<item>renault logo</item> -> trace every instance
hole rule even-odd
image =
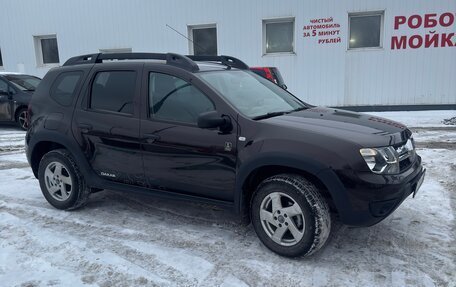
[[[231,151],[232,149],[232,143],[230,142],[225,142],[224,150],[227,151]]]

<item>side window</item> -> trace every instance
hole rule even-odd
[[[215,110],[215,107],[209,98],[189,83],[179,78],[164,74],[151,72],[149,75],[149,101],[150,115],[155,118],[159,119],[196,124],[198,116],[202,113]]]
[[[8,95],[8,85],[5,81],[1,80],[0,81],[0,95]]]
[[[50,96],[58,103],[62,105],[67,106],[71,104],[75,95],[76,89],[80,80],[82,76],[83,72],[79,71],[73,72],[68,72],[60,74],[56,79],[53,84],[51,89]]]
[[[90,102],[90,108],[100,110],[110,111],[128,114],[133,114],[133,100],[135,92],[136,82],[136,72],[132,71],[106,71],[97,73],[92,84]]]

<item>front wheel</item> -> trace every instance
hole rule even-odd
[[[327,203],[314,185],[303,177],[297,175],[287,174],[281,174],[269,178],[263,181],[258,187],[254,195],[251,206],[252,223],[258,236],[265,246],[282,256],[293,257],[310,255],[321,248],[324,244],[329,236],[331,225],[331,219],[329,209]]]
[[[38,177],[43,195],[50,204],[56,208],[66,210],[71,210],[82,206],[87,202],[90,192],[90,188],[88,188],[83,177],[78,168],[74,160],[67,150],[61,149],[57,149],[49,152],[44,155],[39,164]]]

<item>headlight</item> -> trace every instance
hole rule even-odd
[[[369,168],[370,168],[372,172],[379,174],[395,174],[399,173],[400,168],[399,167],[399,157],[397,151],[392,147],[383,147],[381,148],[366,148],[360,149],[360,152]]]

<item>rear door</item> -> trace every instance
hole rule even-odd
[[[142,65],[103,65],[95,65],[91,72],[90,81],[86,82],[84,90],[85,94],[79,104],[80,108],[76,109],[73,118],[73,132],[93,169],[99,176],[112,181],[135,185],[143,185],[144,178],[139,140],[139,102]]]

